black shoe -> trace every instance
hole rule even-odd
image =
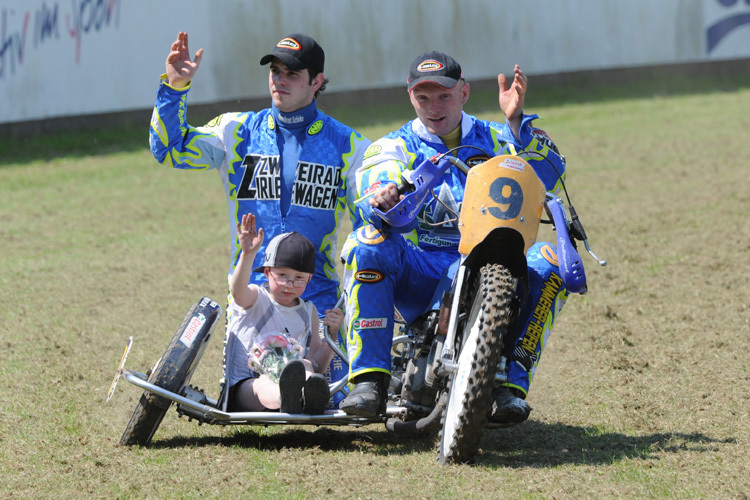
[[[368,417],[373,417],[384,415],[386,411],[386,405],[387,393],[390,377],[387,373],[381,372],[370,372],[358,376],[353,380],[354,385],[347,397],[340,402],[339,408],[349,415]]]
[[[320,374],[313,374],[305,383],[303,393],[304,404],[303,409],[303,413],[316,415],[325,413],[325,408],[329,401],[330,397],[330,392],[328,383],[324,376]]]
[[[531,408],[525,400],[513,394],[509,388],[503,387],[493,390],[493,396],[494,400],[492,406],[488,419],[489,423],[495,426],[508,427],[522,423],[528,418]]]
[[[279,378],[280,400],[280,412],[284,413],[297,414],[302,413],[303,406],[302,401],[302,389],[305,382],[306,375],[304,365],[301,360],[291,360],[284,368],[281,373]]]

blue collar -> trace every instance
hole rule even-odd
[[[277,124],[281,127],[289,129],[306,127],[313,121],[317,114],[316,100],[313,100],[310,104],[298,110],[288,113],[280,111],[276,106],[272,104],[272,114]]]

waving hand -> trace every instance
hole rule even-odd
[[[514,78],[508,89],[507,84],[507,80],[504,74],[498,74],[499,98],[500,109],[504,112],[514,134],[518,139],[518,133],[520,129],[522,113],[528,82],[528,78],[517,64],[514,69]]]
[[[191,61],[188,45],[188,34],[185,32],[179,32],[177,39],[173,43],[169,54],[166,60],[166,72],[169,83],[172,87],[179,88],[183,88],[187,86],[194,77],[198,70],[203,54],[203,49],[198,49],[195,55],[195,59]]]

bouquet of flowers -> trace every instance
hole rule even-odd
[[[269,332],[264,334],[260,334],[251,348],[248,357],[248,365],[251,370],[259,374],[265,374],[271,378],[274,382],[278,383],[280,374],[286,364],[293,359],[303,359],[305,349],[297,340],[283,333]]]

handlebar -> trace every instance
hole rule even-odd
[[[402,179],[398,187],[399,196],[403,196],[398,203],[386,212],[382,211],[374,206],[372,211],[392,227],[399,228],[406,226],[414,220],[426,198],[430,194],[441,178],[452,164],[468,175],[470,169],[462,160],[446,153],[434,156],[424,161],[414,170],[407,170],[402,173]],[[564,226],[571,240],[577,240],[583,242],[588,253],[602,266],[606,266],[607,261],[597,257],[590,247],[586,233],[576,211],[568,199],[569,203],[570,220],[563,215]]]
[[[583,242],[587,252],[603,267],[607,265],[607,261],[597,257],[591,249],[583,226],[578,217],[577,213],[571,204],[568,208],[571,215],[570,228],[570,233],[571,237]]]
[[[398,188],[399,194],[404,196],[385,213],[377,207],[373,207],[373,212],[391,226],[397,228],[405,227],[412,222],[421,208],[426,198],[432,191],[452,163],[449,156],[437,156],[423,161],[415,170],[402,172],[402,181]]]

